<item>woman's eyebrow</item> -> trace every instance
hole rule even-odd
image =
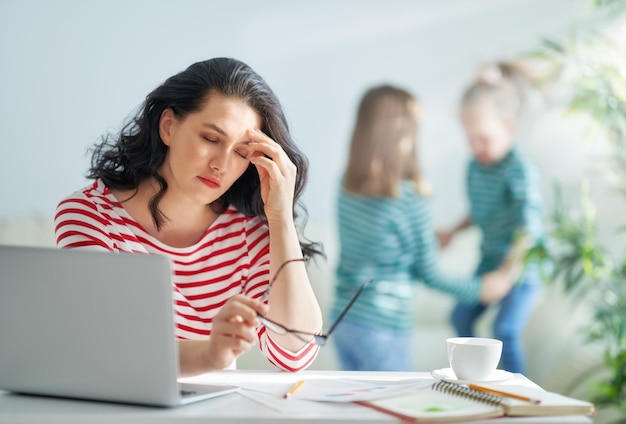
[[[203,127],[207,127],[214,130],[222,135],[226,137],[228,137],[228,135],[225,131],[215,124],[211,123],[203,123],[202,125]]]
[[[214,130],[215,131],[227,138],[229,138],[227,132],[217,125],[213,123],[204,123],[203,122],[202,127]],[[246,141],[241,141],[236,144],[248,146],[250,142],[249,140],[244,140]]]

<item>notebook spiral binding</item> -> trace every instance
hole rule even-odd
[[[441,380],[433,384],[432,389],[438,391],[443,392],[489,404],[494,405],[499,405],[503,402],[504,398],[500,396],[479,391],[462,385]]]

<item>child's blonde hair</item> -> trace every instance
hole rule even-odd
[[[502,117],[511,119],[515,122],[519,119],[523,112],[526,99],[526,91],[532,80],[529,71],[520,64],[512,62],[498,62],[481,67],[475,80],[466,90],[462,98],[461,107],[467,109],[486,101],[491,102]]]
[[[398,183],[403,180],[413,181],[417,193],[425,195],[427,190],[426,182],[421,177],[417,159],[417,133],[421,111],[419,101],[408,92],[402,89],[388,85],[370,88],[364,95],[360,103],[351,141],[350,154],[343,181],[344,188],[351,193],[368,196],[398,197]]]

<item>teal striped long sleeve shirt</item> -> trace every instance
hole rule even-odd
[[[371,277],[375,279],[353,306],[345,319],[355,322],[362,322],[374,327],[402,330],[410,330],[413,325],[413,297],[415,283],[421,282],[431,287],[450,294],[465,302],[477,302],[480,295],[480,279],[473,277],[460,277],[446,274],[438,268],[439,251],[428,203],[423,197],[416,193],[409,182],[402,182],[400,189],[400,196],[396,198],[376,198],[351,195],[341,189],[338,200],[338,223],[340,251],[336,274],[337,280],[333,310],[335,316],[340,312],[363,281]]]
[[[499,163],[489,166],[485,166],[475,161],[470,162],[467,175],[467,190],[470,206],[470,215],[472,223],[480,228],[482,233],[481,258],[476,274],[481,275],[499,267],[510,249],[516,232],[523,231],[536,243],[540,243],[544,237],[540,175],[533,163],[515,148]],[[537,264],[529,264],[523,276],[527,276],[532,272],[538,272]]]

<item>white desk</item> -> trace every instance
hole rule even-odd
[[[239,393],[234,393],[181,407],[169,409],[51,398],[21,395],[0,391],[0,423],[44,423],[48,424],[101,423],[129,424],[134,423],[178,423],[245,424],[249,423],[268,424],[294,422],[298,423],[357,424],[400,423],[397,419],[370,409],[353,404],[342,404],[322,405],[313,411],[309,408],[306,412],[286,414],[253,400]],[[393,373],[322,371],[305,371],[297,374],[275,373],[270,377],[293,381],[310,378],[329,378],[334,377],[353,378],[363,380],[431,378],[429,373]],[[489,424],[500,422],[523,423],[593,423],[589,417],[581,416],[570,416],[566,417],[533,417],[493,419],[473,422]],[[195,381],[232,381],[238,378],[268,378],[270,373],[265,371],[225,371],[191,379]],[[539,387],[521,374],[515,374],[510,384],[523,384],[534,387]]]

